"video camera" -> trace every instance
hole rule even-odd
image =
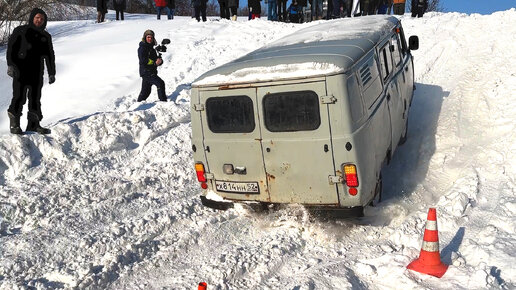
[[[162,58],[161,57],[161,52],[166,52],[167,50],[167,49],[166,45],[171,43],[170,39],[166,38],[162,40],[160,45],[156,46],[155,49],[158,53],[158,57]]]

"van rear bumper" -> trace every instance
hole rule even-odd
[[[357,217],[363,217],[363,207],[361,206],[344,208],[336,207],[326,207],[310,206],[306,206],[306,208],[312,215],[323,218],[329,218],[336,219],[340,218]],[[203,205],[210,208],[217,210],[226,210],[234,208],[234,202],[226,201],[217,201],[206,198],[206,196],[201,195],[200,198]],[[267,208],[267,204],[257,203],[251,202],[253,203],[245,203],[251,208],[256,211],[260,211]]]

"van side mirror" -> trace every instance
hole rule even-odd
[[[419,41],[418,36],[410,36],[409,39],[409,49],[412,50],[417,50],[419,47]]]

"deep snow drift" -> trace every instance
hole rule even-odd
[[[49,31],[53,35],[57,64],[57,82],[43,89],[43,124],[51,127],[52,135],[10,136],[5,114],[0,114],[0,280],[0,290],[32,286],[39,289],[83,287],[118,289],[194,289],[199,281],[207,281],[209,289],[414,289],[511,289],[516,287],[516,270],[514,266],[516,211],[516,40],[516,9],[485,16],[450,13],[428,13],[421,19],[402,18],[406,35],[419,35],[421,47],[414,53],[417,88],[410,112],[408,141],[398,151],[393,161],[384,171],[384,201],[374,208],[366,208],[365,217],[338,221],[324,221],[311,219],[302,206],[290,206],[264,213],[256,213],[242,207],[223,212],[204,208],[199,201],[200,187],[195,179],[191,155],[189,99],[191,82],[202,73],[308,26],[316,28],[317,22],[299,25],[269,22],[264,20],[195,22],[189,18],[176,17],[173,21],[156,21],[153,16],[129,15],[126,21],[95,24],[91,21],[49,23]],[[155,88],[147,103],[135,103],[140,84],[136,52],[139,39],[147,28],[155,29],[158,40],[168,36],[172,41],[159,74],[166,82],[170,103],[158,103]],[[419,255],[428,207],[437,207],[442,261],[452,265],[442,279],[407,271],[405,266]],[[5,112],[10,100],[11,80],[3,73],[0,79],[0,111]],[[0,72],[6,71],[5,48],[0,54]]]

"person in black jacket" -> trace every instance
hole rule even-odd
[[[167,8],[169,9],[168,12],[168,18],[169,20],[174,18],[175,4],[175,0],[167,0]]]
[[[221,19],[230,19],[230,13],[228,4],[228,0],[218,0],[219,5],[220,9],[220,15]]]
[[[201,15],[202,17],[202,21],[205,22],[207,21],[206,13],[207,7],[207,0],[193,0],[193,2],[195,13],[195,17],[198,22],[201,20]]]
[[[49,84],[54,83],[56,71],[55,66],[55,59],[51,36],[45,29],[47,22],[47,15],[43,10],[36,8],[31,11],[28,24],[19,26],[15,28],[8,41],[8,45],[6,54],[8,69],[8,75],[13,78],[13,98],[8,109],[8,114],[10,121],[10,132],[14,134],[21,134],[23,133],[20,127],[20,119],[23,107],[27,99],[29,100],[28,109],[28,118],[27,131],[33,131],[43,134],[49,134],[50,130],[39,125],[43,117],[41,109],[41,91],[43,84],[44,65],[46,65],[49,76]]]
[[[163,61],[161,57],[159,57],[154,47],[157,43],[155,39],[155,33],[151,30],[145,30],[142,40],[139,45],[138,51],[139,63],[139,73],[142,78],[142,86],[141,91],[137,100],[139,102],[146,100],[150,94],[152,85],[156,85],[159,100],[166,102],[167,100],[164,81],[158,76],[157,67],[162,65]]]
[[[261,14],[261,5],[260,0],[248,0],[248,5],[249,11],[251,14],[251,20],[253,19],[260,18]]]
[[[126,0],[113,0],[114,10],[115,8],[116,14],[116,20],[124,20],[124,11],[126,8]]]
[[[99,23],[104,22],[106,13],[107,13],[107,4],[108,0],[97,0],[97,23]]]
[[[425,12],[426,12],[428,5],[428,1],[426,0],[412,0],[411,3],[411,17],[416,17],[416,14],[418,18],[422,17]]]

